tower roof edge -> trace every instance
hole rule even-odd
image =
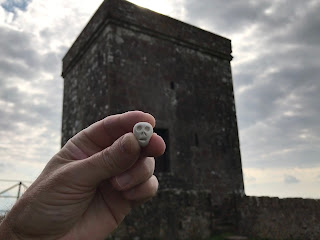
[[[109,23],[119,24],[126,27],[131,26],[144,32],[148,32],[155,36],[166,36],[164,38],[191,45],[196,49],[200,48],[204,49],[204,51],[213,53],[226,59],[231,60],[232,58],[231,40],[175,19],[170,17],[136,5],[124,0],[104,0],[103,2],[89,21],[84,29],[79,35],[63,59],[63,76],[74,60],[79,57],[92,42],[101,30]]]

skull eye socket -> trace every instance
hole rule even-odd
[[[138,127],[137,125],[137,130],[140,131],[142,130],[142,126],[140,124]]]
[[[150,127],[148,126],[146,126],[145,129],[145,131],[149,132],[150,131]]]

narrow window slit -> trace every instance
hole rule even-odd
[[[172,80],[170,83],[170,86],[173,91],[175,88],[175,84]]]
[[[199,142],[198,135],[199,134],[195,133],[195,146],[198,147],[199,146]]]

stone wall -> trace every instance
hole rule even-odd
[[[320,240],[320,200],[293,198],[283,199],[267,197],[245,197],[231,196],[219,205],[214,205],[210,191],[189,191],[178,189],[162,189],[154,199],[140,208],[134,210],[125,220],[117,231],[108,239],[125,240],[165,240],[169,239],[180,240],[207,239],[217,233],[232,233],[259,239],[270,240]]]
[[[131,110],[140,110],[151,113],[157,120],[156,128],[160,128],[168,133],[166,156],[169,162],[167,171],[185,182],[189,189],[204,190],[208,189],[215,193],[212,197],[216,204],[221,203],[226,196],[232,194],[243,194],[243,182],[232,78],[230,62],[232,58],[230,40],[163,15],[151,11],[122,0],[105,0],[63,59],[64,94],[62,128],[62,146],[71,137],[82,129],[106,116]]]
[[[257,237],[265,239],[278,240],[320,240],[320,200],[293,198],[281,199],[274,197],[273,198],[267,197],[244,197],[239,199],[236,207],[238,212],[239,230],[244,235]]]
[[[116,231],[107,239],[120,240],[162,240],[175,239],[173,240],[195,239],[199,240],[206,239],[211,236],[213,227],[213,214],[211,200],[211,195],[210,191],[193,191],[195,190],[186,191],[178,189],[164,189],[159,191],[157,196],[142,206],[132,211]]]

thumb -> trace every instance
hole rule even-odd
[[[78,175],[83,181],[84,184],[95,185],[104,180],[120,174],[130,168],[138,159],[140,155],[140,147],[138,142],[132,133],[127,133],[114,142],[111,146],[97,153],[86,159],[80,161],[76,161],[75,163],[77,170]]]

